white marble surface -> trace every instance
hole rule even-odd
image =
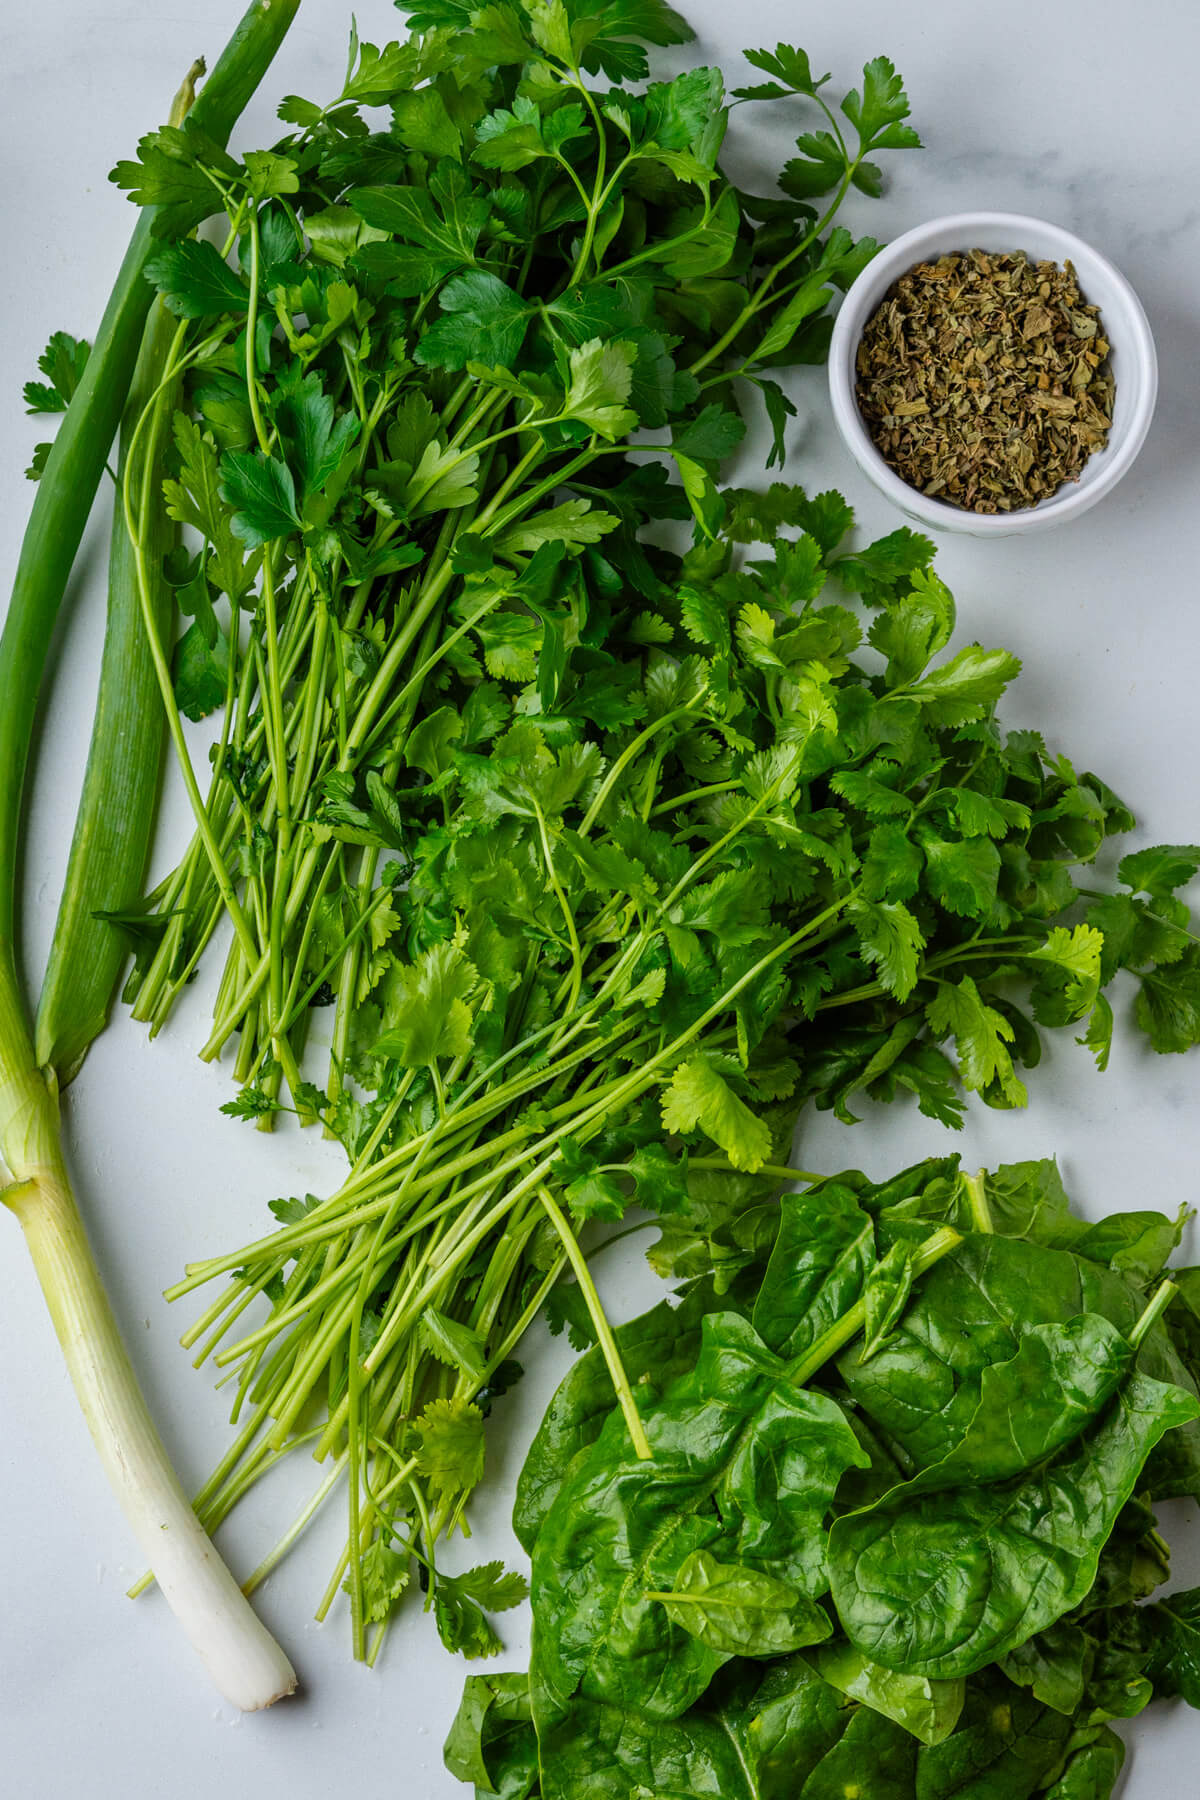
[[[866,0],[803,17],[781,0],[693,1],[703,54],[740,82],[739,46],[797,38],[846,86],[865,57],[886,51],[905,74],[927,151],[892,158],[886,203],[856,202],[857,225],[890,236],[938,213],[982,207],[1046,215],[1097,243],[1133,280],[1156,332],[1163,381],[1158,413],[1139,463],[1117,492],[1080,522],[1032,539],[944,540],[939,567],[957,593],[964,632],[1014,648],[1027,664],[1007,710],[1013,723],[1046,725],[1078,763],[1107,775],[1138,811],[1143,841],[1190,840],[1200,834],[1195,745],[1200,636],[1195,577],[1200,555],[1196,428],[1200,379],[1200,169],[1193,98],[1200,15],[1177,0],[1145,0],[1136,8],[1026,0],[986,9],[951,0]],[[0,1789],[28,1800],[153,1794],[167,1800],[288,1800],[362,1787],[412,1800],[450,1800],[463,1791],[441,1771],[439,1749],[464,1670],[442,1654],[419,1616],[397,1630],[376,1673],[350,1666],[343,1617],[320,1629],[308,1622],[338,1535],[336,1520],[265,1588],[261,1607],[302,1670],[302,1698],[244,1721],[214,1699],[155,1598],[132,1606],[122,1596],[138,1562],[89,1451],[14,1224],[0,1218],[3,1306],[0,1310]],[[0,27],[0,157],[5,254],[0,264],[0,593],[6,590],[30,496],[20,475],[39,430],[20,410],[19,390],[52,328],[91,333],[132,219],[105,172],[160,115],[192,55],[220,47],[238,0],[146,7],[132,0],[41,0],[37,8],[6,7]],[[298,1135],[266,1139],[217,1115],[225,1077],[195,1061],[206,996],[198,989],[159,1043],[119,1020],[96,1048],[66,1104],[70,1149],[101,1261],[152,1401],[186,1479],[198,1482],[225,1440],[222,1400],[190,1367],[160,1293],[187,1259],[246,1237],[270,1196],[328,1181],[337,1159]],[[1063,1033],[1033,1080],[1025,1116],[973,1112],[955,1145],[976,1163],[1055,1152],[1087,1210],[1200,1200],[1199,1060],[1156,1059],[1123,1033],[1105,1078]],[[58,680],[40,739],[25,879],[28,966],[38,969],[51,929],[84,749],[100,632],[93,538],[55,654]],[[273,100],[291,90],[325,98],[340,82],[347,17],[341,0],[308,0],[240,138],[247,145],[270,140]],[[491,1472],[473,1554],[503,1554],[519,1447],[564,1361],[560,1347],[535,1334],[520,1400],[494,1422]],[[950,1142],[936,1126],[900,1110],[873,1116],[852,1134],[823,1117],[806,1130],[803,1155],[810,1167],[856,1162],[877,1175]],[[821,371],[792,383],[800,407],[789,472],[808,484],[841,486],[872,533],[898,523],[841,452],[829,421]],[[1124,1800],[1183,1800],[1194,1792],[1200,1721],[1176,1706],[1134,1726]],[[249,1504],[223,1541],[236,1567],[250,1567],[311,1477],[298,1469]],[[736,123],[736,168],[765,176],[782,161],[799,124],[777,105]],[[639,1309],[654,1287],[634,1248],[603,1272],[616,1316]],[[1180,1574],[1200,1579],[1200,1518],[1189,1508],[1172,1521]],[[396,28],[383,0],[359,0],[359,30],[378,43]],[[166,867],[184,822],[172,792],[158,855]],[[528,1647],[519,1615],[507,1634],[514,1666]]]

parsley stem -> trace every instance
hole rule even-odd
[[[731,325],[709,349],[689,365],[689,373],[697,375],[734,343],[742,330],[763,307],[771,296],[770,291],[778,275],[793,263],[816,242],[841,207],[852,181],[857,161],[846,173],[838,187],[833,201],[822,217],[796,245],[777,261],[762,279]]]

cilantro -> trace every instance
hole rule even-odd
[[[483,1418],[477,1407],[465,1400],[432,1400],[424,1409],[412,1427],[417,1469],[429,1480],[433,1493],[440,1495],[467,1492],[482,1478],[484,1459]]]
[[[698,1126],[724,1151],[734,1167],[754,1172],[770,1154],[770,1136],[764,1124],[734,1092],[719,1067],[702,1055],[677,1066],[663,1100],[663,1120],[666,1131],[688,1134]]]
[[[386,1619],[409,1584],[411,1568],[411,1553],[394,1550],[383,1538],[376,1538],[362,1555],[360,1565],[365,1616],[369,1621],[378,1623]],[[351,1577],[342,1583],[344,1592],[352,1592]]]
[[[477,975],[462,953],[452,945],[440,944],[429,948],[410,969],[398,971],[389,1010],[390,1028],[376,1044],[373,1054],[396,1061],[405,1067],[433,1066],[440,1058],[465,1055],[471,1044],[472,1013],[466,1002],[477,986]]]
[[[254,1121],[279,1110],[279,1102],[259,1087],[252,1085],[245,1085],[234,1099],[221,1105],[220,1111],[231,1118]]]
[[[920,952],[924,942],[919,923],[900,902],[862,900],[853,905],[852,916],[864,959],[876,967],[881,986],[901,1001],[907,998],[917,981]]]
[[[597,1342],[595,1327],[585,1302],[582,1290],[577,1282],[564,1280],[557,1283],[545,1302],[544,1313],[550,1334],[557,1336],[566,1330],[568,1341],[575,1350],[582,1350]]]

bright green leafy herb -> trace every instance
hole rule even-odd
[[[836,106],[799,49],[750,54],[802,131],[773,197],[745,193],[722,167],[725,82],[709,67],[651,82],[644,45],[684,43],[688,27],[660,2],[485,8],[428,0],[403,43],[352,45],[346,83],[327,105],[289,97],[279,142],[238,162],[193,134],[158,132],[114,178],[157,212],[152,276],[180,324],[171,371],[182,383],[166,506],[202,540],[176,587],[190,626],[158,666],[197,831],[177,868],[148,898],[134,1014],[159,1028],[225,920],[232,929],[206,1057],[236,1041],[234,1114],[266,1128],[287,1111],[339,1138],[352,1166],[340,1190],[253,1245],[194,1267],[173,1292],[232,1275],[192,1335],[237,1377],[234,1411],[247,1433],[237,1479],[200,1497],[205,1520],[221,1517],[239,1480],[312,1429],[329,1486],[348,1471],[347,1547],[324,1604],[347,1578],[356,1653],[377,1653],[398,1566],[370,1550],[420,1561],[444,1641],[481,1655],[495,1644],[437,1564],[484,1466],[484,1396],[548,1296],[553,1322],[597,1342],[639,1462],[653,1447],[577,1235],[638,1203],[663,1220],[654,1264],[732,1290],[771,1230],[799,1108],[914,1095],[926,1116],[957,1125],[967,1089],[998,1108],[1021,1105],[1045,1027],[1070,1024],[1103,1060],[1113,1019],[1101,992],[1121,966],[1139,970],[1143,1019],[1164,1047],[1189,1037],[1186,914],[1163,888],[1180,858],[1136,867],[1127,940],[1115,950],[1072,873],[1132,819],[1106,785],[995,718],[1018,661],[1002,648],[954,642],[955,610],[926,540],[903,528],[862,546],[842,497],[789,486],[721,493],[716,482],[761,398],[783,463],[791,406],[774,373],[824,355],[831,303],[876,251],[835,217],[850,187],[879,192],[879,155],[917,145],[895,68],[876,58]],[[895,1343],[921,1247],[903,1242],[870,1259],[857,1239],[834,1252],[872,1364]],[[123,496],[132,549],[149,587],[148,500],[128,481]],[[210,771],[200,781],[178,715],[214,718]],[[718,1654],[708,1637],[671,1626],[696,1672]],[[749,1565],[747,1545],[694,1544],[724,1566]],[[219,221],[220,251],[188,235],[202,217]],[[837,1314],[804,1325],[814,1355]],[[270,1313],[233,1328],[260,1293]],[[801,1629],[790,1596],[776,1627]]]

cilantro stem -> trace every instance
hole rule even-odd
[[[585,1258],[565,1217],[547,1188],[540,1184],[536,1193],[562,1244],[564,1252],[580,1286],[636,1454],[640,1460],[651,1460],[652,1453],[614,1337],[601,1304]]]

